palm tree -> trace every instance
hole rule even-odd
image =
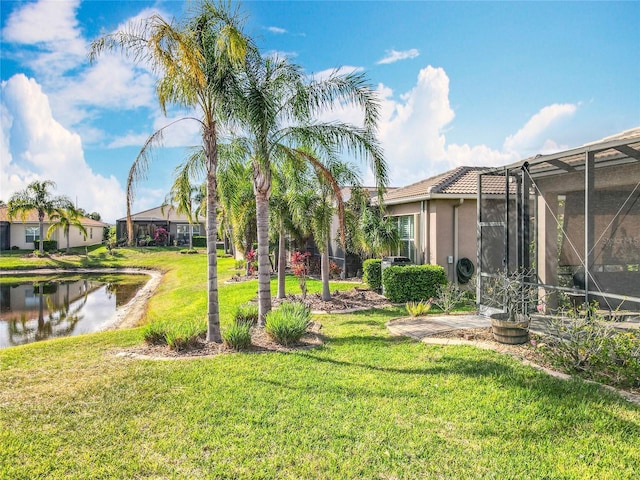
[[[48,188],[55,188],[55,182],[48,180],[43,181],[35,181],[29,184],[24,190],[14,193],[9,200],[8,205],[8,215],[11,220],[20,214],[22,221],[25,221],[28,211],[37,210],[39,223],[39,250],[41,254],[44,252],[44,222],[45,216],[50,215],[58,208],[73,208],[73,204],[69,198],[65,196],[52,196]]]
[[[333,162],[323,167],[315,166],[306,177],[304,184],[298,184],[292,200],[296,219],[300,225],[305,225],[314,238],[317,247],[321,254],[322,300],[330,300],[329,276],[330,264],[329,252],[331,237],[331,229],[334,216],[340,211],[344,212],[344,202],[342,197],[340,185],[350,185],[359,186],[360,180],[353,165],[345,162]],[[344,221],[344,215],[339,216],[341,238],[344,247],[345,228]]]
[[[259,273],[258,277],[259,324],[263,326],[266,314],[271,308],[269,249],[268,238],[269,202],[272,188],[272,173],[276,165],[287,159],[297,159],[300,165],[311,163],[317,166],[337,157],[338,152],[367,158],[382,194],[387,181],[387,172],[381,149],[374,133],[379,108],[374,92],[360,74],[340,75],[336,72],[326,79],[308,81],[305,73],[299,67],[277,58],[265,58],[252,54],[247,62],[239,89],[230,100],[234,109],[234,118],[239,120],[247,155],[251,158],[254,193],[256,200]],[[340,122],[316,122],[317,116],[339,104],[355,106],[362,109],[365,123],[362,128]],[[317,155],[310,155],[299,147],[307,147],[313,150]]]
[[[52,222],[47,231],[46,235],[48,240],[54,231],[60,228],[62,229],[66,238],[66,252],[69,253],[70,249],[70,227],[75,225],[86,240],[88,233],[81,221],[80,211],[71,205],[64,208],[56,207],[49,217]]]
[[[186,117],[180,120],[190,119],[199,122],[202,132],[202,144],[206,161],[207,206],[208,308],[207,340],[218,343],[222,341],[220,330],[217,277],[217,256],[216,251],[217,229],[216,218],[217,208],[218,122],[227,120],[229,112],[225,111],[226,101],[234,77],[234,71],[242,65],[251,46],[248,38],[242,33],[237,11],[232,11],[224,5],[215,5],[206,0],[182,23],[168,22],[159,15],[154,15],[143,21],[130,24],[121,31],[100,38],[92,43],[90,54],[92,60],[105,50],[118,50],[138,62],[150,65],[159,76],[156,92],[162,110],[166,114],[167,104],[199,109],[200,118]],[[131,167],[127,184],[127,196],[129,241],[132,242],[132,224],[130,216],[130,205],[133,199],[133,188],[136,182],[144,177],[149,167],[151,147],[160,141],[167,126],[151,135]]]

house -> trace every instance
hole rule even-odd
[[[189,235],[196,236],[205,235],[206,229],[206,219],[203,217],[199,217],[196,223],[190,224],[186,214],[177,212],[175,208],[168,206],[160,206],[131,215],[133,223],[133,233],[135,241],[135,245],[141,245],[152,239],[155,233],[158,228],[164,228],[169,234],[168,243],[178,245],[189,245]],[[127,237],[127,220],[124,216],[116,221],[116,234],[119,241]]]
[[[469,270],[477,265],[477,241],[476,230],[478,174],[485,169],[479,167],[460,166],[446,172],[386,193],[384,199],[386,213],[396,219],[400,236],[400,245],[397,252],[392,253],[410,258],[415,264],[437,264],[444,267],[450,281],[467,283]],[[377,199],[372,199],[373,204]]]
[[[8,250],[13,248],[31,250],[38,248],[39,232],[39,225],[38,213],[35,209],[28,212],[24,218],[20,215],[12,219],[8,218],[8,207],[2,206],[0,210],[0,250]],[[87,238],[76,225],[69,228],[69,247],[75,247],[90,246],[102,243],[105,228],[110,227],[106,223],[85,217],[80,217],[80,222],[87,231]],[[59,228],[52,233],[50,240],[56,241],[59,249],[66,247],[67,240],[63,229]],[[44,229],[45,234],[51,223],[50,219],[45,214]]]
[[[479,179],[479,205],[477,221],[479,282],[477,294],[481,312],[491,313],[484,299],[485,285],[507,267],[509,271],[524,270],[530,272],[529,281],[538,285],[540,310],[568,309],[572,304],[596,301],[602,309],[640,311],[640,127],[580,147],[548,155],[538,155],[510,165],[481,172]]]

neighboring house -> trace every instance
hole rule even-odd
[[[149,239],[153,239],[155,232],[158,228],[163,228],[169,232],[169,244],[182,245],[188,245],[190,233],[194,236],[205,235],[206,218],[202,217],[198,218],[197,223],[190,224],[185,214],[176,212],[176,209],[169,206],[163,207],[160,206],[155,208],[132,214],[133,226],[135,245],[140,245],[145,244]],[[116,233],[118,241],[127,238],[127,230],[126,217],[116,220]]]
[[[481,193],[477,220],[479,263],[478,297],[481,312],[488,311],[483,296],[485,279],[498,275],[507,265],[511,271],[522,269],[532,272],[530,281],[539,284],[540,310],[566,308],[569,304],[597,301],[601,309],[640,311],[640,127],[580,147],[548,155],[539,155],[504,167],[488,170],[480,175]],[[504,193],[507,182],[510,186],[508,197]]]
[[[394,190],[384,195],[385,212],[397,220],[401,244],[394,254],[408,257],[416,264],[437,264],[444,267],[450,281],[458,282],[457,267],[461,259],[468,259],[473,263],[475,269],[477,262],[477,250],[476,229],[478,173],[484,169],[480,167],[461,166],[430,178]],[[462,260],[462,265],[468,261]]]
[[[39,223],[37,210],[28,211],[23,221],[21,213],[12,219],[8,218],[8,207],[4,206],[0,208],[0,250],[8,250],[14,247],[19,249],[30,250],[38,248],[39,234]],[[89,246],[102,243],[104,230],[110,226],[106,223],[85,217],[80,217],[80,221],[88,233],[86,239],[77,226],[71,226],[69,232],[69,247]],[[65,249],[67,240],[63,228],[57,228],[49,239],[57,241],[58,249]],[[44,224],[44,235],[52,222],[45,215]]]

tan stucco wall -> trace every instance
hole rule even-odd
[[[416,219],[415,230],[416,249],[422,257],[423,263],[437,264],[444,267],[450,280],[454,280],[455,264],[459,258],[468,257],[477,267],[477,230],[476,226],[477,204],[476,199],[465,199],[461,205],[458,199],[434,199],[426,201],[425,212],[421,212],[422,207],[421,202],[387,206],[387,213],[392,216],[409,215],[414,214]],[[455,258],[454,231],[454,205],[458,205],[458,256]],[[449,256],[454,257],[452,265],[447,262]]]
[[[103,229],[100,227],[86,227],[87,233],[88,234],[86,240],[78,228],[72,226],[69,233],[70,243],[70,247],[89,246],[101,244],[103,236]],[[33,243],[25,241],[25,227],[34,227],[38,228],[38,223],[27,223],[15,222],[10,225],[10,247],[16,246],[20,249],[29,250],[35,249]],[[58,249],[66,249],[66,238],[62,229],[58,229],[51,235],[50,240],[54,240],[58,242]],[[44,223],[44,234],[46,240],[46,234],[49,224]]]

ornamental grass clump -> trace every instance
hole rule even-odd
[[[234,319],[236,324],[246,323],[250,326],[256,325],[259,317],[259,306],[254,303],[246,303],[238,306],[235,312]]]
[[[426,315],[430,311],[432,299],[428,301],[424,301],[422,300],[418,302],[414,302],[410,301],[406,303],[406,309],[410,316],[415,317]]]
[[[279,308],[271,311],[266,315],[265,332],[268,334],[278,343],[285,346],[297,343],[305,333],[310,321],[310,310],[306,305],[296,302],[283,302]]]
[[[247,322],[238,322],[236,321],[223,332],[223,342],[229,347],[237,351],[244,350],[248,348],[251,344],[251,324]]]

